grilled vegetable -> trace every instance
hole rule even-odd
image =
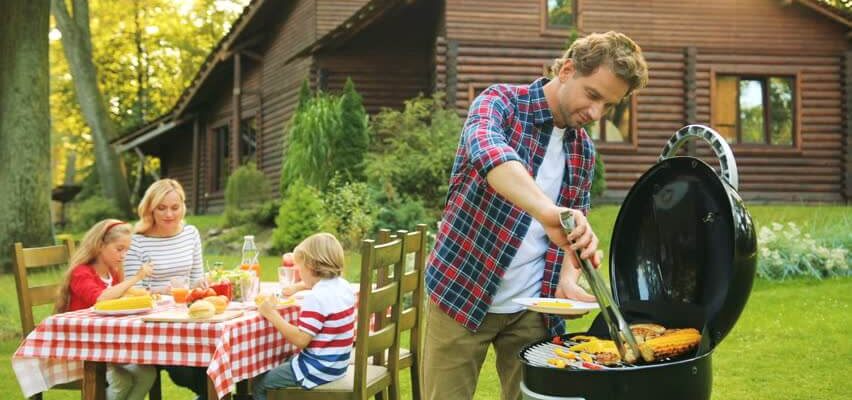
[[[94,307],[97,310],[130,310],[148,308],[153,307],[153,298],[149,295],[144,295],[142,296],[137,296],[101,301],[96,303]]]
[[[553,366],[557,368],[566,368],[567,364],[564,359],[556,358],[551,358],[547,360],[548,364]]]
[[[556,348],[555,347],[554,352],[557,356],[570,360],[578,360],[579,358],[576,353],[564,350],[563,348]]]
[[[668,330],[662,335],[648,340],[640,345],[640,351],[644,359],[649,362],[665,358],[672,357],[684,354],[697,348],[701,338],[701,334],[695,328],[689,328],[685,329],[676,329]]]

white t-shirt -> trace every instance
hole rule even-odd
[[[514,258],[505,272],[488,312],[493,313],[514,313],[522,310],[523,306],[512,302],[512,299],[522,297],[539,297],[540,293],[545,263],[544,256],[549,244],[549,240],[538,220],[532,219],[530,226]],[[535,182],[549,198],[555,202],[559,194],[565,170],[565,153],[563,146],[564,128],[553,128],[544,159],[537,172]]]

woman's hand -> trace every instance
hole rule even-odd
[[[132,279],[137,283],[141,281],[146,278],[151,276],[153,272],[153,265],[150,263],[144,263],[137,272]]]

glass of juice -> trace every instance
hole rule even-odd
[[[189,291],[189,287],[188,280],[184,277],[174,277],[170,279],[171,289],[171,293],[176,303],[181,304],[185,303]]]

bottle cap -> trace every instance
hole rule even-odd
[[[253,235],[248,235],[244,236],[244,239],[252,239],[253,241],[254,237]]]

